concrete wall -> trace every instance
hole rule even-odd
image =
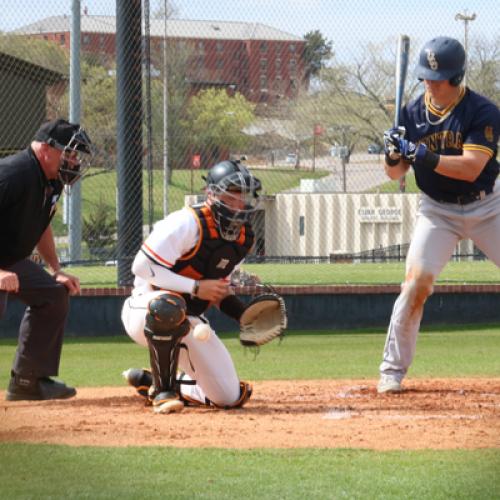
[[[334,254],[353,254],[409,243],[414,229],[420,194],[384,193],[366,193],[362,194],[342,193],[298,193],[280,193],[275,196],[264,197],[260,206],[265,213],[263,230],[258,229],[259,236],[264,238],[265,257],[317,257],[328,258]],[[459,243],[459,252],[473,254],[473,244],[469,239]],[[202,201],[204,197],[186,196],[185,205]]]
[[[394,302],[398,292],[397,287],[388,287],[384,293],[380,287],[371,287],[364,293],[356,293],[353,289],[338,293],[311,293],[310,289],[303,293],[297,292],[284,295],[289,315],[289,330],[327,330],[365,328],[383,328],[387,326]],[[485,291],[476,291],[457,293],[437,289],[427,302],[424,314],[423,325],[447,325],[500,323],[500,311],[498,307],[500,296],[500,285],[485,286]],[[71,298],[70,314],[66,331],[68,336],[98,336],[125,335],[120,318],[120,311],[125,297],[116,296],[80,296]],[[23,311],[23,305],[12,299],[8,305],[6,314],[0,322],[0,338],[8,338],[17,337],[17,330]],[[237,331],[237,324],[213,308],[207,315],[216,331]],[[242,296],[246,301],[250,296]]]

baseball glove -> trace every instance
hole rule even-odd
[[[255,297],[246,307],[240,319],[240,332],[239,339],[241,344],[246,347],[257,347],[266,344],[276,338],[281,338],[287,326],[287,316],[285,303],[282,297],[275,293],[265,293]]]

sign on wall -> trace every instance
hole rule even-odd
[[[402,223],[402,212],[401,208],[395,207],[371,207],[365,206],[358,208],[357,213],[359,222],[364,223]]]

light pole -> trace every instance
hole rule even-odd
[[[470,15],[467,14],[467,10],[465,10],[463,14],[458,12],[455,16],[455,20],[464,22],[464,46],[466,61],[466,71],[464,75],[464,85],[466,85],[466,78],[468,66],[468,23],[476,19],[476,14],[474,13]]]

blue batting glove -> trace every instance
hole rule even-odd
[[[412,164],[418,163],[423,161],[426,157],[428,153],[428,149],[426,145],[421,143],[417,145],[412,142],[402,139],[400,142],[400,149],[401,157],[406,161]]]
[[[390,159],[394,160],[398,160],[401,156],[401,148],[400,143],[404,136],[406,131],[404,127],[394,127],[384,132],[384,152]]]

